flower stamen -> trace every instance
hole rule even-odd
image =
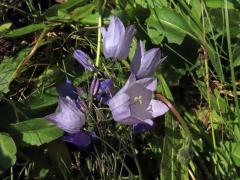
[[[134,98],[134,102],[141,104],[143,103],[142,100],[142,96],[137,96],[135,97]]]

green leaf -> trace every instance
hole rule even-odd
[[[15,164],[16,160],[16,153],[17,151],[16,146],[12,138],[6,134],[0,133],[0,169],[6,169],[10,167]]]
[[[52,6],[48,9],[45,12],[45,16],[49,17],[53,16],[57,16],[58,15],[58,11],[61,10],[71,11],[77,7],[82,6],[84,4],[85,0],[77,0],[79,1],[73,0],[69,0],[66,2],[61,4],[57,4]]]
[[[6,23],[1,25],[0,26],[0,32],[2,32],[8,30],[12,25],[12,23]]]
[[[235,143],[235,142],[226,141],[224,145],[225,145],[228,150],[228,153],[229,151],[231,156],[236,166],[237,165],[239,168],[240,166],[240,144],[239,142]]]
[[[31,50],[30,48],[26,48],[19,52],[18,56],[15,59],[11,57],[6,57],[2,62],[0,65],[0,70],[1,74],[0,79],[0,92],[7,93],[9,90],[9,86],[12,81],[14,78],[16,74],[16,71],[18,67],[25,59]]]
[[[205,0],[206,6],[212,8],[223,8],[225,7],[225,3],[224,0]],[[227,1],[227,5],[228,9],[234,9],[234,4],[229,0]]]
[[[162,159],[161,161],[160,178],[161,180],[176,179],[187,179],[188,175],[187,171],[185,166],[180,164],[177,160],[177,151],[180,147],[180,141],[178,135],[179,137],[176,127],[176,125],[174,117],[168,112],[165,117],[165,135],[163,145]],[[159,84],[158,89],[167,99],[173,100],[170,90],[167,85],[163,77],[161,76],[160,78],[161,84]]]
[[[192,15],[193,16],[195,20],[197,20],[198,23],[201,19],[200,20],[201,16],[201,4],[200,0],[192,0],[192,7],[191,11]]]
[[[63,135],[63,131],[54,125],[49,123],[47,120],[40,118],[35,118],[37,119],[33,119],[21,122],[15,124],[11,124],[11,126],[17,133],[20,137],[22,141],[28,144],[33,145],[39,146],[45,143],[48,143],[62,136]]]
[[[27,100],[25,103],[25,105],[31,109],[31,111],[36,110],[41,110],[53,105],[57,104],[58,98],[57,99],[57,95],[58,97],[55,86],[54,88],[49,89],[43,93],[42,94],[38,93],[35,94],[28,99]]]
[[[1,36],[9,38],[12,38],[17,37],[28,34],[41,30],[47,27],[47,25],[42,23],[38,24],[32,24],[25,27],[19,28],[20,29],[13,30],[7,33],[0,33],[0,37]]]
[[[82,18],[82,19],[79,20],[80,23],[90,25],[97,25],[98,23],[98,13],[93,13],[95,14],[91,14],[87,16]]]
[[[95,7],[94,4],[89,4],[82,7],[79,7],[73,10],[71,14],[72,19],[75,21],[77,21],[90,15]]]
[[[236,46],[233,51],[233,63],[234,67],[240,66],[240,47],[238,46]]]
[[[168,39],[169,43],[172,43],[181,44],[187,34],[193,37],[192,32],[192,31],[184,17],[180,14],[166,7],[162,8],[160,8],[153,11],[151,16],[147,19],[147,26],[149,35],[153,42],[157,40],[153,39],[156,37],[156,33],[158,33],[160,37],[161,36],[163,35]],[[154,34],[153,31],[157,31]]]

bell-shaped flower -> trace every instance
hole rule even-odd
[[[149,77],[153,75],[159,64],[165,60],[167,58],[165,57],[161,58],[163,57],[159,48],[155,48],[151,49],[146,52],[145,52],[143,43],[140,41],[138,45],[134,56],[131,65],[131,72],[135,74],[136,78],[139,79]]]
[[[151,131],[154,127],[154,123],[152,124],[143,123],[140,123],[133,125],[133,132],[136,136],[137,135],[144,133],[148,131]]]
[[[60,111],[49,115],[45,117],[46,119],[55,124],[60,128],[66,132],[70,133],[70,134],[79,132],[80,130],[84,125],[86,120],[85,113],[78,107],[82,105],[70,99],[62,97],[59,97],[59,109]]]
[[[89,56],[81,50],[80,49],[76,49],[78,50],[75,50],[73,55],[76,60],[87,70],[91,72],[93,72],[95,69],[93,65],[89,62],[90,60]]]
[[[65,83],[61,84],[57,87],[57,90],[60,96],[63,97],[68,97],[73,100],[77,100],[78,98],[78,92],[77,88],[73,85],[72,80],[71,82],[68,78]]]
[[[88,150],[92,146],[95,139],[96,139],[96,135],[95,132],[83,132],[82,131],[72,134],[63,136],[62,139],[64,141],[72,144],[77,146],[79,149],[84,150]]]
[[[111,58],[121,60],[127,58],[129,53],[130,48],[132,41],[134,35],[135,29],[133,25],[128,26],[125,30],[125,28],[122,22],[118,17],[112,15],[109,26],[107,30],[106,29],[105,27],[102,27],[101,30],[103,37],[103,44],[104,54],[106,58]]]
[[[153,124],[152,118],[160,116],[167,112],[169,109],[165,104],[158,100],[153,99],[154,93],[156,89],[157,84],[157,80],[152,78],[147,78],[136,80],[135,74],[131,74],[128,80],[124,86],[110,99],[108,104],[112,114],[114,120],[122,124],[129,125],[136,125],[140,123],[146,123],[152,126]]]

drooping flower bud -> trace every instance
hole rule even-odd
[[[91,83],[90,89],[90,93],[92,96],[96,96],[98,92],[100,83],[100,80],[96,77],[95,76]]]
[[[80,49],[76,49],[78,50],[75,50],[73,55],[76,60],[87,70],[91,72],[93,72],[95,68],[94,67],[89,61],[90,61],[90,59],[88,55],[81,50]]]

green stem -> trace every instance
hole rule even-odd
[[[203,43],[204,57],[205,73],[205,79],[207,87],[207,94],[208,104],[210,112],[211,114],[211,91],[209,83],[209,72],[208,55],[207,42],[206,37],[205,22],[203,6],[203,1],[201,1],[201,7],[202,21],[203,37]],[[216,143],[214,130],[213,123],[211,115],[210,115],[211,129],[213,145],[214,150],[216,150]]]
[[[99,16],[98,19],[98,35],[97,44],[97,48],[96,63],[96,67],[99,67],[100,63],[100,58],[101,42],[101,33],[102,19],[101,4],[102,6],[101,0],[99,0],[98,7]]]
[[[137,168],[139,175],[139,179],[142,180],[143,180],[143,177],[141,169],[137,156],[135,152],[135,149],[132,143],[131,146],[131,147],[134,160],[137,167]]]
[[[228,49],[230,65],[231,78],[232,82],[233,91],[235,103],[236,108],[236,112],[239,117],[240,114],[238,100],[236,84],[235,74],[234,69],[233,62],[233,58],[231,46],[231,39],[229,25],[229,19],[227,5],[227,0],[224,0],[225,6],[225,15],[226,25],[227,39]],[[240,117],[239,119],[239,126],[240,124]]]
[[[14,180],[13,173],[13,167],[10,168],[11,173],[10,177],[12,177],[9,179]]]
[[[97,138],[101,141],[112,150],[115,154],[119,154],[119,152],[116,152],[118,151],[113,148],[115,147],[112,147],[109,143],[99,136],[95,137]],[[134,177],[134,174],[133,173],[126,164],[125,164],[123,159],[119,156],[120,161],[122,162],[124,167],[128,172],[131,177]]]

